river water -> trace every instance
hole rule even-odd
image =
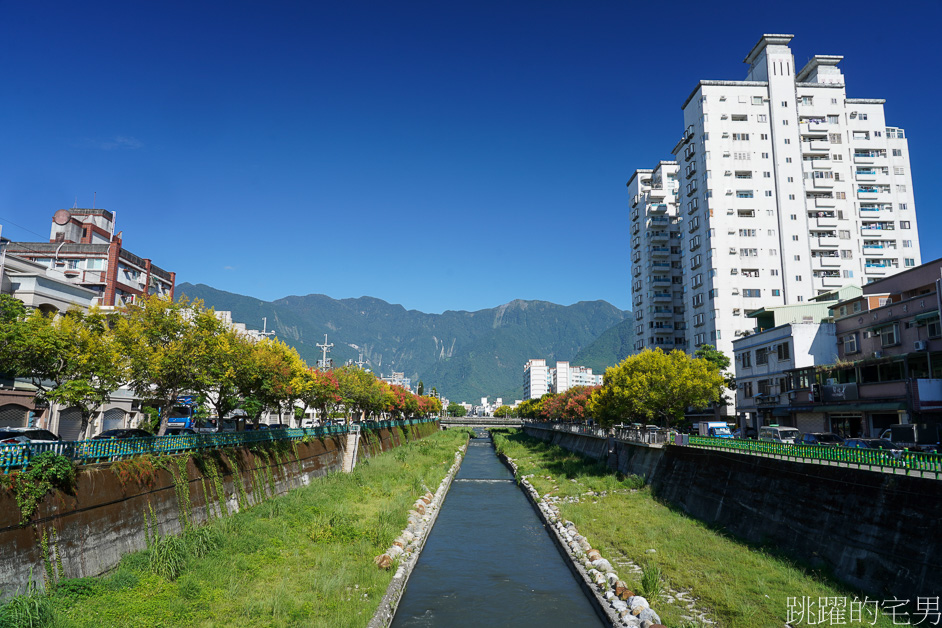
[[[563,628],[604,626],[525,496],[516,485],[511,473],[498,459],[490,439],[477,438],[471,440],[462,465],[453,483],[406,588],[393,621],[392,627],[459,627],[463,626]]]

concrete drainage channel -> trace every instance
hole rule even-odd
[[[662,626],[660,618],[645,598],[633,594],[619,578],[610,562],[601,556],[576,529],[573,522],[561,520],[558,507],[543,500],[537,491],[526,478],[521,478],[520,483],[528,499],[547,528],[553,541],[564,557],[588,597],[595,602],[596,610],[610,625],[628,628],[653,628]],[[518,473],[516,464],[501,453],[500,458],[512,471],[516,478]]]
[[[399,602],[404,592],[410,576],[417,562],[422,549],[437,518],[442,504],[459,469],[468,445],[466,443],[455,455],[455,461],[433,496],[429,497],[429,493],[418,500],[409,514],[409,523],[407,527],[385,554],[376,557],[375,561],[380,568],[390,568],[398,558],[399,564],[395,574],[375,614],[369,623],[367,628],[385,628],[391,625]]]

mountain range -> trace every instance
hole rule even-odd
[[[447,311],[441,314],[428,314],[370,297],[334,299],[324,295],[290,296],[269,302],[196,284],[178,284],[176,292],[201,301],[208,307],[231,311],[233,320],[258,329],[267,318],[267,330],[272,330],[313,366],[322,354],[316,343],[333,343],[330,356],[337,365],[360,359],[376,374],[388,375],[394,371],[403,373],[415,383],[423,381],[428,392],[433,387],[452,401],[475,402],[484,396],[503,397],[506,403],[523,397],[523,366],[530,358],[545,358],[549,365],[560,359],[591,367],[598,373],[629,355],[630,313],[603,301],[586,301],[567,306],[541,301],[515,300],[498,307],[474,311]]]

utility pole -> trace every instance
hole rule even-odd
[[[322,349],[322,359],[318,363],[318,367],[324,370],[326,370],[330,367],[327,359],[327,355],[332,347],[334,346],[332,342],[328,344],[327,339],[328,335],[325,333],[325,339],[323,344],[317,342],[316,346]]]
[[[355,362],[360,369],[362,369],[365,363],[363,360],[362,352],[360,352],[358,361]]]
[[[261,335],[269,337],[273,336],[277,333],[273,330],[271,331],[267,331],[267,317],[263,317],[263,329],[261,333]]]

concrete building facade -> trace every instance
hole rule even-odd
[[[663,304],[658,312],[667,324],[668,303],[677,311],[674,296],[682,291],[687,350],[709,343],[731,356],[733,341],[752,329],[748,313],[761,307],[803,302],[847,284],[862,285],[921,264],[907,141],[903,130],[886,124],[882,99],[847,98],[839,56],[817,55],[799,70],[789,47],[792,35],[764,35],[745,58],[749,68],[745,81],[701,80],[683,104],[684,132],[673,150],[679,183],[675,199],[677,223],[673,222],[669,201],[663,204],[669,227],[684,235],[677,252],[668,233],[668,249],[650,251],[669,255],[664,261],[682,261],[685,273],[682,283],[669,296],[660,291]],[[641,244],[651,240],[647,233],[662,232],[666,224],[642,220],[643,179],[649,175],[654,185],[654,171],[638,170],[630,180],[632,221],[633,302],[639,322],[649,327],[648,315],[656,304],[647,300],[647,287],[657,280],[666,285],[663,265],[655,267]],[[637,342],[636,351],[653,344]]]
[[[91,290],[96,294],[95,303],[101,306],[119,306],[131,303],[140,295],[156,295],[173,297],[175,285],[175,273],[167,271],[153,264],[150,259],[139,257],[122,247],[122,232],[114,233],[114,214],[104,209],[88,209],[74,208],[70,210],[60,209],[53,216],[49,242],[10,242],[7,246],[7,253],[62,273],[70,283]]]

